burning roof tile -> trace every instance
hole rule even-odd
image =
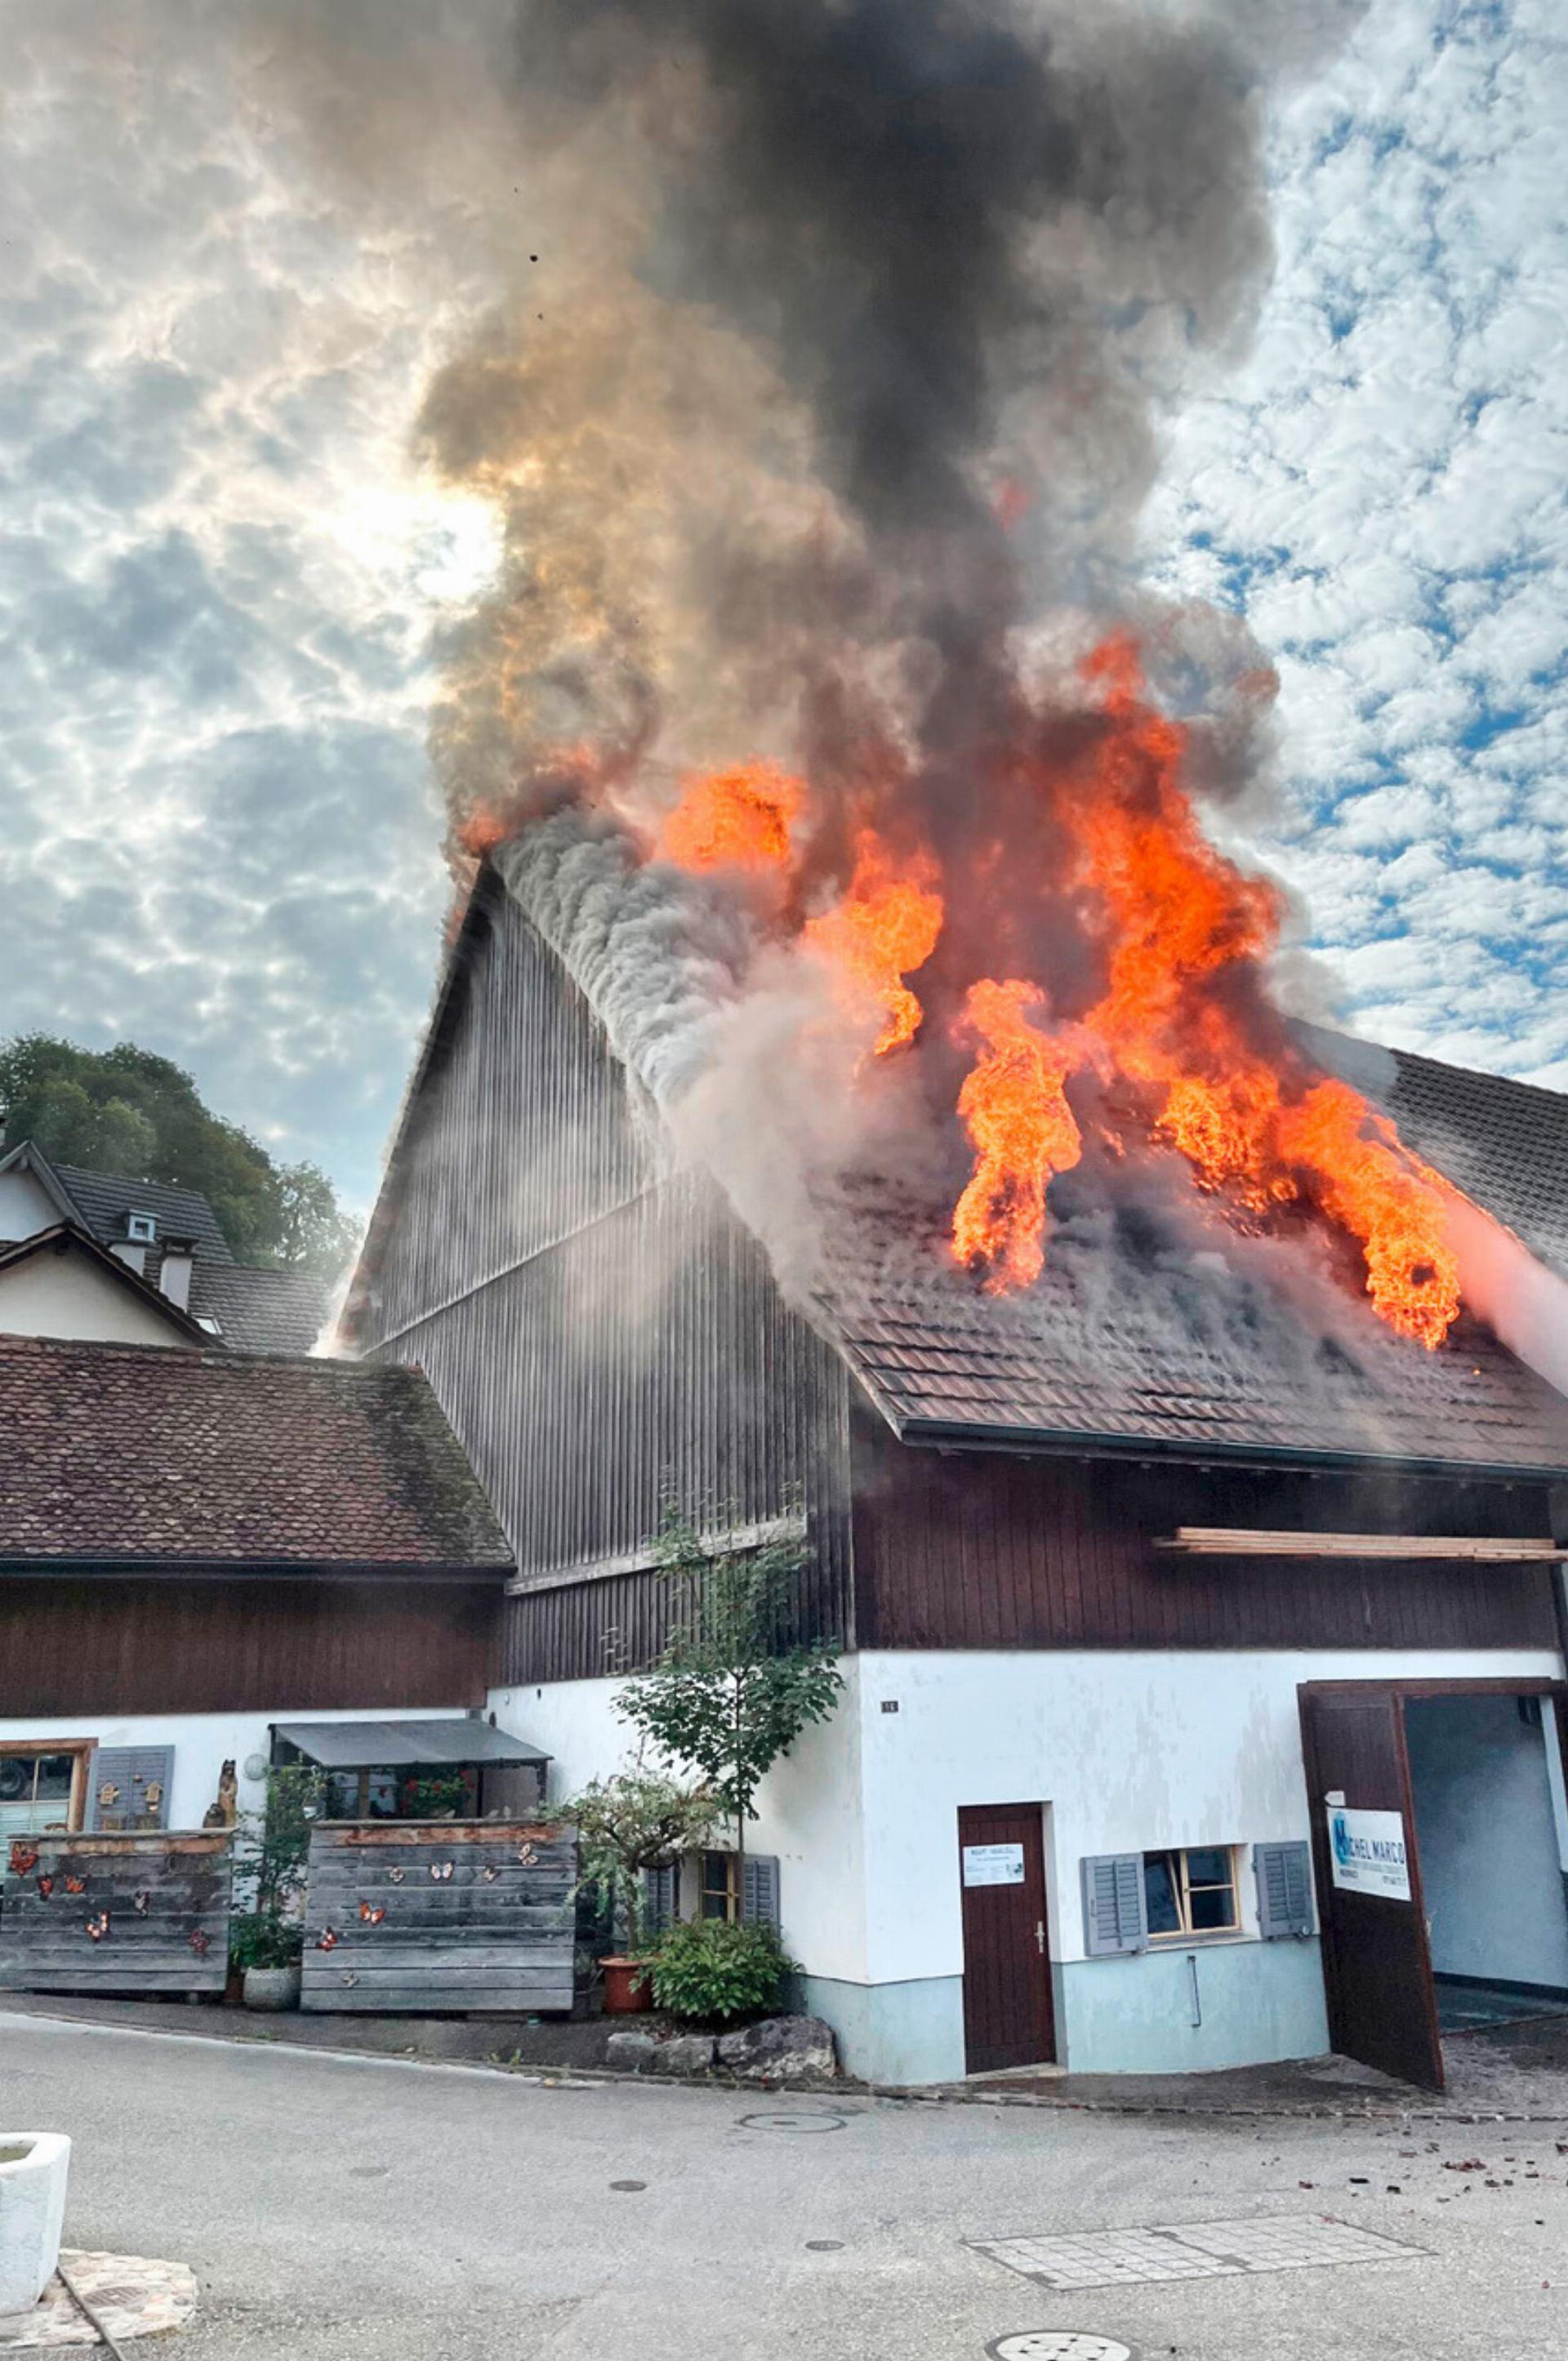
[[[5,1482],[0,1487],[0,1563],[115,1564],[366,1566],[445,1571],[510,1567],[512,1554],[422,1373],[399,1366],[0,1336],[0,1432],[4,1434]]]

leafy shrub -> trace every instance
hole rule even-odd
[[[233,1970],[285,1968],[299,1962],[302,1953],[303,1927],[298,1920],[287,1920],[268,1912],[246,1911],[234,1914],[230,1925],[229,1965]]]
[[[668,1929],[651,1956],[652,1979],[657,2005],[681,2018],[707,2022],[724,2022],[768,2015],[779,2009],[785,1978],[795,1971],[795,1963],[784,1954],[773,1929],[764,1924],[715,1920],[683,1922]]]

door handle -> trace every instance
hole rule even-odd
[[[1040,1955],[1044,1957],[1046,1950],[1046,1927],[1043,1919],[1036,1922],[1036,1932],[1037,1949]]]

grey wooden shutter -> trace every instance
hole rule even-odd
[[[777,1932],[780,1923],[779,1898],[779,1864],[775,1857],[747,1854],[744,1859],[742,1901],[743,1915],[746,1920],[768,1925]]]
[[[642,1925],[644,1936],[650,1938],[663,1933],[678,1916],[679,1865],[674,1864],[644,1871]]]
[[[1135,1853],[1084,1858],[1081,1862],[1086,1954],[1091,1958],[1128,1954],[1146,1949],[1142,1854]]]
[[[1259,1934],[1264,1940],[1310,1935],[1314,1929],[1310,1846],[1304,1841],[1256,1844],[1254,1848],[1254,1862],[1257,1886]]]
[[[99,1748],[95,1750],[90,1764],[86,1826],[91,1830],[158,1829],[169,1827],[174,1748],[169,1747]]]

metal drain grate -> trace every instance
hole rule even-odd
[[[1191,2224],[1143,2226],[1077,2235],[1031,2236],[967,2242],[974,2248],[1047,2288],[1068,2290],[1275,2272],[1307,2268],[1407,2259],[1426,2251],[1322,2216],[1301,2218],[1269,2217]]]

